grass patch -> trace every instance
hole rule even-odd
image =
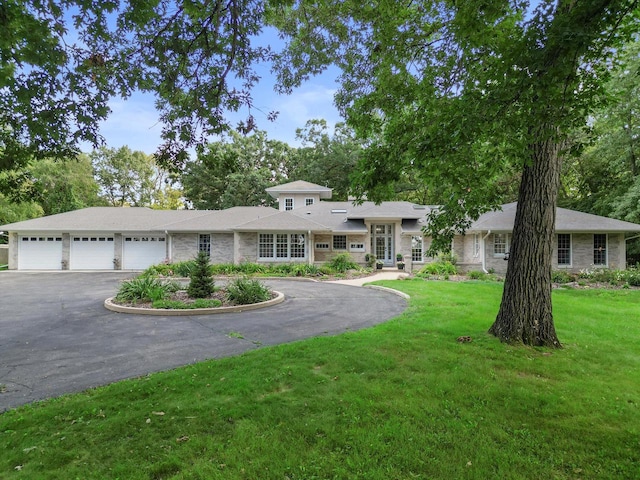
[[[560,290],[554,292],[556,327],[565,348],[559,351],[505,346],[486,333],[498,310],[503,285],[493,282],[435,282],[413,281],[382,282],[413,296],[405,314],[376,328],[252,351],[241,356],[202,363],[24,407],[0,415],[0,477],[7,478],[248,479],[385,479],[433,478],[580,479],[640,478],[640,394],[638,387],[640,364],[640,292],[629,290]],[[457,336],[472,336],[472,343],[456,343]]]
[[[217,308],[222,306],[222,302],[217,299],[203,299],[199,298],[190,303],[186,303],[178,300],[157,300],[152,303],[152,308],[161,309],[190,309],[213,308]]]

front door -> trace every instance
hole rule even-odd
[[[393,224],[373,224],[371,227],[371,251],[375,254],[377,259],[383,262],[385,266],[394,266],[393,239]]]

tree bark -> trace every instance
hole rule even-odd
[[[551,127],[543,126],[538,131],[538,140],[531,145],[531,162],[524,166],[519,195],[501,306],[496,319],[489,332],[505,343],[562,348],[554,328],[551,293],[552,288],[551,275],[553,237],[555,230],[556,208],[561,166],[560,149]]]

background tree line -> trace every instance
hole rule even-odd
[[[194,208],[201,209],[218,209],[241,205],[274,205],[274,199],[264,192],[267,187],[294,180],[304,180],[334,188],[335,200],[347,200],[358,160],[366,147],[345,124],[338,124],[332,131],[324,120],[315,118],[295,133],[300,146],[294,147],[280,141],[268,139],[266,132],[257,129],[246,136],[231,130],[222,140],[207,144],[202,152],[187,161],[183,170],[171,173],[157,164],[154,156],[131,150],[127,147],[99,149],[67,159],[32,159],[24,168],[0,170],[0,223],[8,223],[93,206],[143,206],[162,209]],[[577,128],[573,135],[584,147],[566,156],[562,170],[559,206],[633,222],[640,223],[640,42],[634,41],[626,45],[617,68],[613,70],[605,89],[608,102],[594,112],[586,128]],[[423,204],[440,204],[446,200],[447,187],[444,183],[434,188],[419,179],[419,170],[405,169],[392,186],[391,198]],[[516,200],[520,173],[508,165],[490,182],[504,204]],[[634,242],[630,249],[631,255],[638,255],[640,249]],[[496,152],[484,151],[483,156]]]

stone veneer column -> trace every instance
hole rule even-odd
[[[123,237],[121,233],[114,233],[114,270],[122,270],[123,266]]]
[[[11,270],[18,270],[18,249],[19,245],[18,238],[18,234],[15,232],[11,232],[8,239],[9,249],[8,268]]]
[[[61,262],[62,270],[69,270],[70,266],[70,253],[71,237],[69,233],[62,233],[62,257]]]

